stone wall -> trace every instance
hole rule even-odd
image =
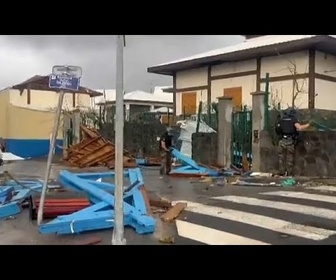
[[[301,110],[297,110],[298,114],[298,120],[301,122],[306,122],[312,120],[313,120],[318,123],[322,124],[332,129],[336,127],[336,111],[329,110],[315,109],[299,109]],[[270,123],[272,124],[276,122],[276,116],[278,115],[278,111],[272,110],[271,109],[269,114],[270,118]]]
[[[129,122],[125,122],[124,127],[124,148],[134,155],[138,155],[141,150],[144,157],[159,157],[159,152],[158,148],[159,144],[156,137],[160,137],[165,131],[166,127],[160,123],[155,123]],[[114,126],[113,124],[103,124],[100,131],[101,135],[113,143],[115,139]]]
[[[198,163],[210,166],[211,165],[217,165],[218,141],[218,134],[216,133],[193,133],[192,136],[192,158]]]
[[[301,133],[300,140],[296,148],[295,157],[295,164],[294,173],[299,176],[322,177],[336,177],[336,131],[306,131]],[[261,172],[276,172],[278,169],[278,160],[277,147],[273,145],[272,140],[268,132],[263,132],[260,134],[262,163],[261,168]]]
[[[302,123],[307,123],[305,122],[313,121],[320,125],[324,126],[330,129],[336,129],[336,111],[317,109],[301,109],[297,111],[298,120]],[[275,132],[274,131],[274,127],[277,121],[277,117],[279,114],[279,112],[275,110],[270,110],[269,115],[269,121],[271,128],[272,138],[276,138]]]

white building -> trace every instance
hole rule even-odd
[[[283,107],[292,106],[293,102],[295,106],[302,108],[313,108],[333,110],[336,106],[336,36],[330,35],[254,35],[250,36],[246,35],[245,41],[239,44],[147,68],[149,72],[173,77],[173,87],[169,91],[174,93],[174,107],[176,115],[187,114],[196,114],[199,101],[206,103],[216,102],[219,96],[231,96],[236,107],[244,105],[251,106],[252,99],[250,93],[265,89],[265,81],[266,73],[269,73],[270,89],[271,94],[270,101],[274,104],[280,103]]]
[[[124,100],[126,117],[127,119],[131,115],[142,112],[149,111],[154,111],[156,109],[164,107],[165,108],[173,108],[173,94],[162,91],[169,87],[155,87],[153,93],[150,93],[138,90],[126,93],[124,96]],[[96,98],[94,106],[97,108],[102,107],[113,114],[113,109],[115,107],[116,93],[115,89],[110,89],[106,90],[96,90],[103,93],[103,96]],[[110,107],[112,110],[109,110]]]

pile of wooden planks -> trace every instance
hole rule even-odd
[[[106,166],[110,168],[114,168],[115,148],[114,144],[109,141],[105,139],[99,134],[97,130],[81,126],[82,138],[83,140],[79,143],[72,146],[67,149],[63,161],[69,164],[69,165],[84,168],[96,166]],[[127,152],[124,152],[124,167],[128,168],[135,167],[136,165],[135,159],[127,155]]]
[[[90,206],[90,201],[86,198],[64,198],[56,199],[46,198],[43,211],[43,218],[55,218],[61,215],[66,215],[74,213],[83,209]],[[32,214],[31,217],[34,221],[37,217],[37,214],[40,201],[39,199],[33,199],[32,209],[30,210]]]

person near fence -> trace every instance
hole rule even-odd
[[[282,117],[278,121],[276,125],[276,132],[280,137],[278,146],[279,162],[279,175],[284,176],[293,176],[294,158],[295,151],[295,147],[297,143],[298,137],[298,132],[307,129],[310,125],[310,123],[300,124],[297,118],[297,113],[295,109],[289,107],[284,113]]]
[[[169,127],[162,136],[161,134],[161,136],[159,142],[159,147],[161,155],[161,160],[160,173],[161,175],[165,174],[167,175],[170,173],[171,169],[172,162],[171,153],[171,149],[173,145],[173,140],[172,131]]]

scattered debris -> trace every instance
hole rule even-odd
[[[252,172],[248,175],[251,177],[272,177],[273,175],[272,173],[260,172]]]
[[[25,158],[23,158],[12,153],[8,152],[2,152],[2,157],[3,161],[7,162],[18,161],[25,160]]]
[[[161,237],[159,240],[159,242],[169,244],[171,244],[175,242],[175,240],[173,236],[168,236],[166,237]]]
[[[6,170],[4,174],[6,178],[6,185],[0,189],[0,219],[5,219],[19,214],[22,210],[22,204],[31,196],[33,192],[38,192],[41,190],[42,186],[41,182],[37,181],[28,182],[15,180]],[[11,178],[14,180],[7,180]]]
[[[4,204],[0,206],[0,219],[5,219],[9,217],[11,217],[20,213],[21,212],[21,208],[19,204],[16,202],[11,202]]]
[[[92,205],[72,214],[59,216],[55,219],[40,226],[39,229],[40,233],[45,234],[55,233],[58,234],[73,234],[87,231],[111,228],[114,226],[114,197],[110,192],[114,193],[115,185],[110,183],[96,181],[100,178],[105,178],[114,177],[115,172],[91,173],[79,173],[75,174],[64,170],[60,172],[59,180],[62,185],[66,188],[86,193]],[[155,228],[155,219],[149,215],[146,204],[146,200],[141,189],[144,185],[142,175],[139,168],[125,170],[125,176],[127,176],[132,186],[137,181],[138,183],[128,191],[124,192],[124,222],[126,226],[132,226],[138,234],[153,233]]]
[[[152,209],[153,214],[162,214],[167,212],[167,210],[165,209],[152,207],[155,209]]]
[[[238,179],[234,182],[230,183],[233,185],[244,186],[263,187],[277,186],[277,187],[281,186],[281,184],[274,182],[263,183],[259,182],[251,182],[243,181]]]
[[[284,180],[281,182],[281,185],[284,187],[294,186],[296,183],[296,181],[292,178],[288,178]]]
[[[223,177],[219,179],[218,179],[216,183],[217,186],[225,186],[228,182],[229,181],[225,178]]]
[[[82,239],[77,241],[72,245],[94,245],[100,243],[102,241],[100,237],[96,236],[86,236]]]
[[[244,172],[244,173],[248,171],[249,169],[250,171],[250,164],[248,160],[247,156],[244,152],[243,154],[242,159],[242,172]]]
[[[157,200],[151,199],[149,201],[150,205],[153,207],[165,208],[168,209],[172,207],[172,205],[171,201],[170,201],[166,199],[162,198]]]
[[[182,166],[173,168],[169,175],[176,176],[192,177],[209,176],[218,176],[219,172],[199,165],[193,160],[190,158],[184,155],[179,151],[176,149],[172,149],[172,156],[182,163]]]
[[[179,202],[177,203],[163,215],[162,215],[161,219],[165,222],[170,222],[177,218],[183,210],[187,207],[187,203],[181,202]]]
[[[112,169],[114,168],[115,148],[114,144],[109,141],[105,139],[94,129],[90,129],[84,126],[81,126],[81,131],[85,138],[79,143],[72,146],[67,149],[63,161],[67,163],[72,166],[80,167],[80,168],[96,166],[106,166]],[[124,166],[129,168],[136,167],[136,161],[125,150],[124,161]]]
[[[148,196],[146,188],[143,186],[142,186],[139,188],[143,198],[147,211],[147,215],[152,216],[153,214],[151,207],[150,201]]]
[[[137,159],[136,160],[137,165],[142,166],[160,166],[161,164],[161,160],[159,158],[149,157],[151,158]]]
[[[45,201],[43,211],[43,218],[55,218],[58,216],[71,214],[90,206],[90,201],[86,198],[64,198],[56,199],[46,198]],[[40,199],[33,199],[31,206],[30,204],[31,210],[30,208],[31,214],[31,219],[34,220],[37,218],[37,214],[39,206]]]
[[[213,182],[213,179],[210,177],[205,177],[203,178],[197,182],[201,183],[209,183]]]
[[[174,224],[170,223],[166,223],[164,222],[160,219],[158,219],[157,222],[155,232],[153,233],[153,237],[159,241],[160,243],[167,244],[171,244],[175,242],[174,237],[175,235],[176,237],[176,228]]]

